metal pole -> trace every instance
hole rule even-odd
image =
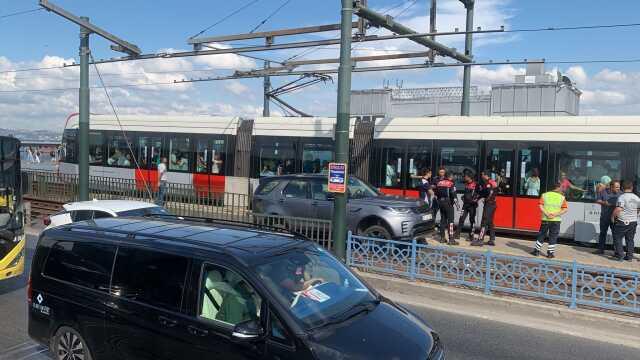
[[[79,101],[79,123],[78,142],[79,148],[78,153],[79,175],[79,201],[85,201],[89,200],[89,112],[90,100],[89,77],[89,56],[90,52],[89,43],[90,32],[86,27],[80,26],[80,47],[79,51],[80,63],[80,78]],[[82,20],[89,22],[88,17],[81,17]]]
[[[463,83],[463,92],[461,108],[461,116],[470,116],[470,95],[471,73],[471,66],[464,66]],[[466,18],[466,31],[473,31],[473,22],[474,4],[475,0],[466,0],[465,5],[467,11]],[[472,58],[472,34],[468,33],[465,36],[465,55],[470,58]]]
[[[264,88],[263,93],[264,91],[263,110],[263,117],[270,117],[270,97],[268,94],[271,89],[271,82],[269,76],[264,76]],[[273,37],[266,37],[265,41],[267,46],[273,45]],[[265,60],[264,65],[265,70],[270,69],[270,62]]]
[[[430,28],[429,32],[434,33],[436,32],[436,15],[437,3],[436,5],[437,0],[431,0],[430,13]],[[432,50],[430,50],[429,59],[432,64],[435,60],[435,52]],[[435,36],[431,36],[431,39],[435,41]]]
[[[341,23],[341,37],[340,62],[338,80],[337,115],[337,121],[335,133],[335,162],[342,163],[348,164],[349,142],[350,101],[351,81],[351,57],[352,19],[353,13],[352,0],[342,0]],[[346,221],[347,211],[347,194],[336,193],[334,200],[333,225],[333,239],[335,254],[344,261],[346,253],[346,246],[345,248],[347,233]],[[345,179],[345,184],[348,184],[348,170]]]

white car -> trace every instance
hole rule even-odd
[[[123,217],[155,215],[169,214],[167,210],[161,207],[151,203],[139,201],[119,200],[95,200],[91,201],[87,201],[68,203],[63,205],[63,210],[47,217],[44,220],[47,229],[79,221],[111,217]]]

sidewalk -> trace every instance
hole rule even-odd
[[[632,262],[620,262],[612,260],[613,250],[607,250],[605,255],[599,255],[595,254],[597,249],[578,243],[576,245],[558,244],[556,248],[556,257],[554,260],[571,262],[575,260],[579,263],[589,265],[632,271],[640,271],[640,254],[636,254],[636,260]],[[456,246],[459,248],[478,251],[490,251],[501,254],[528,257],[534,257],[530,254],[536,244],[533,236],[512,236],[508,237],[500,236],[496,237],[496,246],[488,246],[478,247],[470,246],[470,242],[466,241],[468,234],[462,234],[459,240],[460,246]],[[441,245],[438,241],[430,236],[426,238],[430,245]],[[543,249],[543,255],[539,258],[546,258],[546,244]],[[487,235],[485,239],[485,245],[488,239]]]

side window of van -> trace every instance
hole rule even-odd
[[[262,300],[252,287],[241,276],[230,270],[220,267],[208,265],[204,270],[201,281],[200,307],[199,316],[208,320],[218,321],[230,325],[235,325],[242,322],[259,319]]]
[[[180,311],[188,264],[188,258],[165,253],[140,249],[120,247],[117,255],[112,283],[112,294],[168,310]]]
[[[58,241],[52,247],[47,258],[43,273],[46,276],[104,292],[108,291],[114,256],[116,251],[116,247],[110,245],[80,242]]]

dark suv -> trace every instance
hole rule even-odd
[[[348,198],[347,221],[349,230],[359,235],[389,239],[410,239],[433,229],[435,224],[430,208],[423,201],[383,195],[370,185],[354,176],[350,176],[348,186]],[[259,185],[254,194],[252,208],[254,212],[262,214],[324,219],[331,220],[333,211],[333,194],[328,192],[328,180],[326,175],[302,174],[270,177],[262,178]]]
[[[333,256],[315,244],[293,236],[231,223],[157,216],[153,218],[106,218],[66,225],[44,231],[38,242],[28,286],[28,331],[32,338],[49,347],[57,359],[379,359],[444,359],[444,350],[438,336],[418,317],[375,292]]]

